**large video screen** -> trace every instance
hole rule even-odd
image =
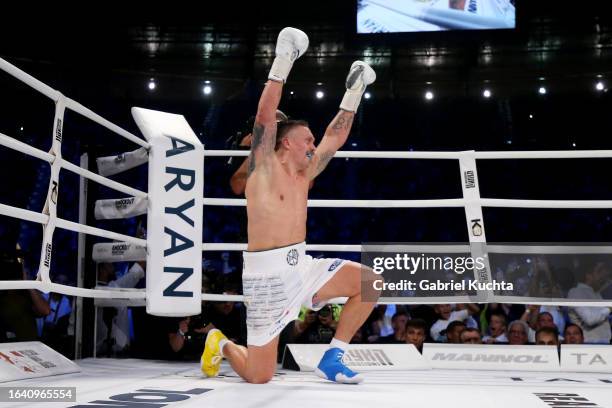
[[[515,28],[516,13],[514,0],[359,0],[357,14],[357,33],[380,33],[423,32],[453,30],[510,29]]]

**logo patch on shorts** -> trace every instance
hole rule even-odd
[[[297,265],[299,257],[298,251],[296,249],[292,249],[288,252],[287,257],[287,263],[292,266],[293,266]]]
[[[328,272],[331,272],[335,270],[342,262],[342,260],[338,259],[336,259],[330,266],[328,269]]]

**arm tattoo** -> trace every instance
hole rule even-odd
[[[247,167],[247,179],[255,169],[255,156],[252,154],[251,154],[245,159],[249,161]]]
[[[251,147],[251,151],[254,151],[262,144],[264,132],[265,129],[263,125],[257,123],[254,125],[253,132],[253,137]]]
[[[274,153],[275,136],[277,128],[275,124],[266,126],[260,123],[255,123],[253,130],[253,136],[251,146],[251,152],[248,158],[249,162],[247,166],[247,177],[256,169],[256,161],[258,165],[264,164],[265,160],[264,158]],[[256,156],[260,157],[256,160]]]
[[[349,130],[352,124],[354,115],[347,112],[342,112],[334,121],[332,127],[332,129],[336,131],[341,130]]]
[[[332,158],[334,156],[335,152],[322,152],[319,158],[316,170],[316,175],[320,174],[326,167]]]
[[[251,146],[251,152],[247,159],[249,162],[247,166],[247,179],[255,169],[256,165],[255,152],[262,144],[265,130],[264,126],[255,122],[252,134],[253,134]]]

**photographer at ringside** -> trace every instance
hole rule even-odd
[[[202,314],[183,318],[179,320],[173,319],[168,324],[168,341],[175,358],[186,360],[200,359],[206,336],[209,331],[216,328],[222,330],[234,343],[246,345],[246,311],[242,304],[230,301],[220,302],[202,302]],[[239,291],[237,286],[227,281],[223,286],[223,294],[230,295],[237,295]]]
[[[48,316],[50,312],[49,304],[37,289],[25,289],[23,290],[0,290],[0,342],[15,341],[32,341],[38,339],[36,318]],[[9,227],[6,232],[0,228],[3,241],[0,245],[0,280],[29,280],[24,265],[24,257],[22,252],[16,244],[17,238],[11,239],[6,237],[13,235]]]
[[[319,310],[315,311],[307,309],[301,311],[299,316],[294,325],[295,341],[297,343],[328,344],[334,336],[339,319],[341,308],[339,305],[332,305],[328,304]]]

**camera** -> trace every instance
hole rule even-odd
[[[327,305],[318,311],[318,316],[325,318],[330,317],[332,314],[331,306]]]
[[[201,314],[199,315],[193,316],[190,318],[189,327],[189,332],[193,332],[195,329],[199,329],[205,327],[207,323],[206,322],[202,315]]]
[[[250,147],[240,145],[244,137],[251,133],[254,125],[255,120],[255,116],[251,116],[245,123],[239,131],[229,137],[225,142],[226,149],[233,150],[249,150]],[[226,163],[227,166],[232,166],[234,157],[231,155]]]
[[[252,131],[255,123],[255,116],[251,116],[244,124],[241,129],[234,134],[229,137],[225,142],[226,148],[230,150],[248,150],[251,148],[247,146],[239,146],[245,136],[249,135]],[[277,123],[289,120],[289,118],[286,114],[279,110],[276,110],[276,121]],[[230,157],[226,163],[227,166],[232,166],[233,162],[233,157]]]

